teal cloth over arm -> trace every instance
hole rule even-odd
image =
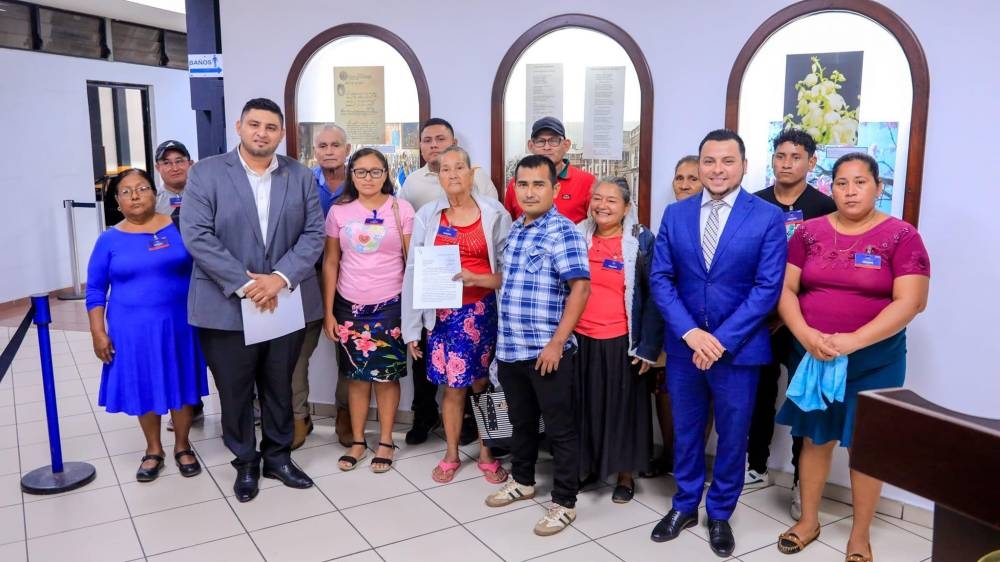
[[[826,410],[829,403],[844,401],[846,385],[848,360],[847,356],[840,356],[828,361],[820,361],[807,352],[805,356],[799,364],[786,391],[787,398],[791,400],[803,411]]]

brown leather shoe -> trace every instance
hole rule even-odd
[[[313,424],[310,416],[306,416],[304,419],[294,419],[294,432],[291,450],[295,450],[301,447],[304,443],[307,437],[313,430]]]
[[[338,410],[335,424],[337,437],[339,442],[343,447],[350,448],[354,440],[352,434],[350,415],[348,409],[344,408],[338,408]]]

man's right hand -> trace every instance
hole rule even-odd
[[[685,335],[684,340],[687,345],[693,350],[697,359],[700,359],[700,363],[710,365],[721,358],[725,351],[725,349],[716,337],[712,334],[699,328],[695,328]]]

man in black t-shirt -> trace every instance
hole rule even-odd
[[[786,235],[790,239],[796,228],[806,220],[826,215],[836,210],[834,200],[806,183],[807,176],[816,164],[816,143],[810,135],[801,130],[791,129],[782,132],[773,142],[774,151],[772,163],[776,184],[755,193],[761,198],[781,208],[785,215]],[[749,434],[748,455],[748,467],[745,479],[745,487],[767,485],[767,464],[770,443],[773,436],[777,389],[782,365],[787,366],[793,336],[774,313],[771,319],[772,333],[771,343],[773,357],[772,364],[762,367],[756,395],[756,401]],[[793,499],[789,514],[797,521],[802,513],[798,489],[798,457],[802,447],[802,438],[794,437],[792,462],[795,467],[793,486]]]

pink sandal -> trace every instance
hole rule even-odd
[[[452,481],[457,471],[461,465],[461,461],[449,462],[441,460],[432,472],[432,478],[435,482],[444,484]]]
[[[477,462],[477,468],[483,473],[484,479],[493,484],[499,484],[505,482],[509,476],[508,472],[503,468],[499,460],[495,460],[491,463],[485,463]]]

